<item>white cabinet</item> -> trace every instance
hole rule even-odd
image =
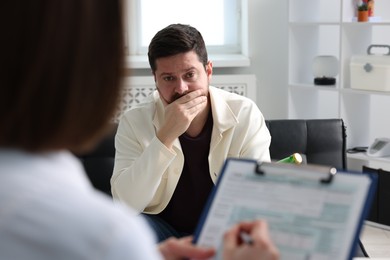
[[[289,53],[288,98],[289,118],[293,119],[330,118],[342,118],[347,128],[347,148],[358,146],[367,146],[373,142],[376,137],[390,137],[390,92],[377,92],[351,89],[350,84],[350,71],[349,64],[352,55],[366,55],[368,46],[372,44],[383,44],[390,45],[390,0],[375,0],[374,16],[378,18],[376,22],[356,22],[355,14],[356,0],[289,0],[289,27]],[[319,55],[331,55],[337,57],[339,61],[339,72],[336,78],[336,84],[331,86],[317,86],[313,84],[312,63],[314,58]]]

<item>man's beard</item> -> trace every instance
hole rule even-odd
[[[189,93],[187,92],[186,92],[182,94],[176,93],[174,94],[171,99],[171,103],[175,101],[185,95]]]

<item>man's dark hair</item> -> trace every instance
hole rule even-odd
[[[177,54],[184,53],[191,51],[195,51],[200,61],[205,67],[208,61],[208,57],[206,47],[203,38],[201,34],[197,29],[193,27],[188,25],[178,24],[171,24],[158,32],[153,38],[150,43],[148,53],[149,63],[153,73],[156,71],[156,60],[159,58],[172,56]]]

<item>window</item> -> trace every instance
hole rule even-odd
[[[216,55],[223,56],[223,59],[228,60],[227,57],[236,57],[245,55],[247,51],[247,9],[246,11],[247,4],[246,0],[160,0],[127,0],[128,10],[127,14],[128,16],[127,22],[129,39],[129,46],[128,50],[130,57],[136,57],[140,60],[145,60],[148,46],[155,33],[170,24],[175,23],[190,24],[200,31],[205,41],[210,56]],[[215,66],[215,58],[213,61]]]

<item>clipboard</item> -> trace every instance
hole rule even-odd
[[[359,241],[359,235],[365,219],[369,211],[375,190],[377,180],[375,175],[342,171],[338,171],[334,168],[308,164],[304,165],[286,164],[273,162],[267,163],[262,163],[249,159],[228,158],[225,162],[218,180],[203,211],[194,235],[194,243],[201,246],[213,246],[218,251],[214,259],[221,259],[223,234],[232,225],[242,220],[265,219],[268,224],[271,238],[279,250],[282,259],[352,259]]]

